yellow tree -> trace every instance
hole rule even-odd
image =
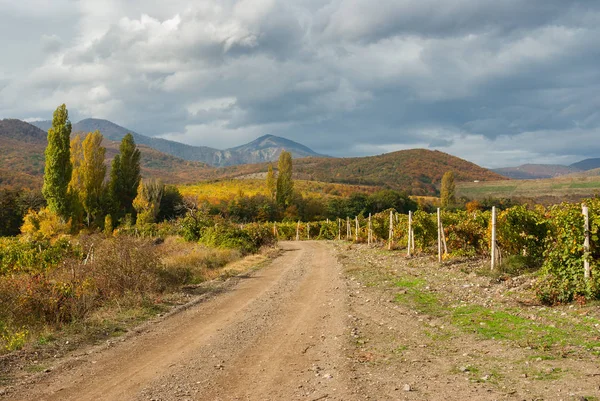
[[[152,223],[156,220],[160,207],[161,200],[164,192],[164,185],[158,180],[151,179],[146,181],[141,180],[137,189],[137,195],[133,202],[133,206],[137,213],[137,217],[136,224],[139,226],[146,224]]]
[[[454,176],[453,172],[449,171],[444,174],[441,183],[440,195],[441,199],[441,204],[443,207],[447,207],[455,203],[455,187]]]
[[[45,151],[45,161],[44,182],[42,190],[43,195],[48,204],[48,208],[59,216],[63,222],[67,221],[70,215],[71,209],[68,194],[68,185],[71,179],[72,171],[72,166],[70,158],[70,136],[72,127],[68,116],[68,112],[64,104],[56,109],[53,115],[52,125],[48,132],[48,144]]]
[[[276,185],[276,200],[278,204],[284,207],[288,207],[293,203],[294,189],[294,184],[292,176],[292,171],[293,169],[291,152],[282,151],[278,161],[278,175]]]
[[[70,200],[71,207],[72,227],[75,229],[83,224],[83,209],[81,199],[81,194],[84,182],[82,165],[83,163],[83,150],[81,137],[78,133],[70,142],[70,160],[73,167],[71,179],[68,186],[68,196]]]
[[[272,164],[269,164],[268,170],[266,178],[266,185],[271,199],[275,199],[277,182],[276,178],[274,173]]]
[[[102,209],[102,199],[104,191],[104,180],[106,173],[106,167],[104,163],[106,150],[102,145],[103,137],[99,131],[96,131],[87,135],[82,143],[78,134],[71,142],[72,161],[74,168],[70,186],[73,196],[81,206],[85,212],[88,226],[98,217]]]

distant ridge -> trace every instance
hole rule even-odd
[[[45,160],[44,153],[47,143],[47,133],[33,125],[16,119],[0,120],[0,171],[0,186],[27,187],[37,187],[41,186]],[[142,155],[141,160],[142,176],[159,178],[168,183],[188,183],[197,181],[199,175],[212,173],[213,169],[204,163],[186,161],[158,151],[145,145],[138,143]],[[105,138],[102,144],[107,150],[107,165],[118,151],[119,142]]]
[[[457,181],[470,181],[503,180],[502,176],[465,160],[442,152],[423,149],[414,149],[367,157],[339,158],[319,157],[315,156],[299,158],[294,161],[294,178],[333,183],[364,185],[401,190],[414,195],[433,195],[437,193],[442,176],[446,171],[453,171]],[[44,151],[46,144],[46,133],[28,123],[17,120],[3,120],[0,126],[0,164],[0,184],[4,185],[23,186],[23,180],[32,178],[32,184],[40,185],[44,164]],[[267,171],[268,162],[230,166],[215,168],[199,162],[187,161],[159,151],[141,143],[147,137],[141,136],[137,142],[142,154],[142,176],[160,178],[167,183],[190,183],[208,179],[241,178]],[[259,152],[258,159],[266,157],[262,152],[272,152],[274,144],[292,152],[303,155],[307,154],[310,149],[291,141],[268,134],[248,144],[228,150],[232,152],[246,151]],[[104,145],[107,149],[107,159],[114,157],[118,150],[119,143],[108,138],[118,139],[119,132],[102,131],[105,136]],[[86,131],[100,129],[88,122],[87,126],[76,125]],[[8,170],[12,172],[10,178],[3,173]],[[171,141],[164,142],[178,144]]]
[[[73,132],[90,132],[98,130],[108,139],[119,142],[128,132],[132,134],[136,143],[145,145],[157,150],[185,160],[202,162],[216,167],[245,164],[269,162],[276,161],[283,150],[289,151],[294,158],[313,156],[322,156],[303,145],[290,140],[272,135],[265,135],[249,143],[233,148],[221,150],[203,146],[193,146],[160,138],[151,137],[143,135],[107,120],[90,118],[79,121],[73,125]],[[50,121],[36,121],[31,123],[42,129],[47,130],[51,123]]]
[[[600,158],[589,158],[572,164],[569,166],[580,170],[586,171],[595,169],[600,168]]]
[[[535,179],[552,178],[581,171],[580,169],[570,166],[550,164],[525,164],[520,166],[495,169],[493,171],[499,174],[512,179]]]
[[[553,178],[567,175],[571,175],[595,169],[600,168],[600,158],[589,158],[570,165],[546,164],[524,164],[519,166],[494,169],[491,170],[503,176],[514,179],[540,179]]]

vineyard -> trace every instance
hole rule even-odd
[[[397,253],[399,257],[416,254],[438,256],[440,261],[491,258],[493,212],[478,209],[475,204],[463,211],[441,211],[439,215],[421,210],[405,214],[389,209],[368,216],[307,222],[257,222],[244,224],[198,210],[175,220],[143,226],[124,225],[112,232],[74,235],[42,222],[38,231],[25,232],[20,237],[0,238],[0,301],[4,307],[0,311],[0,347],[9,350],[21,348],[31,333],[87,320],[111,304],[155,305],[153,299],[159,299],[183,285],[201,282],[211,277],[229,261],[273,245],[276,240],[333,240],[365,243]],[[600,289],[598,233],[600,225],[600,198],[585,201],[589,214],[589,229],[585,230],[585,221],[581,205],[564,203],[550,207],[513,206],[498,212],[495,227],[498,262],[495,270],[506,277],[528,273],[536,276],[535,292],[540,302],[550,305],[600,299]]]
[[[232,180],[206,181],[191,185],[182,185],[177,187],[182,195],[192,197],[201,203],[205,201],[211,204],[217,204],[223,201],[229,201],[242,194],[246,196],[262,195],[267,196],[269,193],[265,179],[237,179]],[[327,183],[323,182],[302,180],[294,180],[295,190],[304,197],[349,197],[351,194],[359,192],[368,194],[377,191],[380,187],[369,186]]]
[[[600,225],[600,199],[594,198],[585,202],[589,210],[589,247],[585,246],[586,235],[581,205],[565,203],[547,208],[541,207],[514,206],[498,213],[496,227],[496,247],[497,269],[512,274],[538,271],[539,276],[536,286],[536,294],[540,301],[546,304],[568,303],[574,300],[600,299],[600,276],[597,272],[600,253],[598,245],[598,233]],[[412,237],[409,251],[409,216],[389,210],[368,217],[362,216],[334,221],[268,223],[279,240],[335,239],[384,245],[389,249],[404,250],[415,253],[436,255],[438,251],[438,216],[418,210],[411,217]],[[492,228],[492,211],[471,210],[440,213],[441,232],[440,237],[443,241],[442,259],[449,259],[458,257],[491,258]],[[586,262],[591,273],[588,278],[584,276]]]

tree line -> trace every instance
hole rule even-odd
[[[286,151],[280,153],[276,172],[273,165],[269,165],[266,177],[267,195],[248,196],[240,192],[234,199],[214,205],[198,205],[191,199],[183,199],[177,188],[152,179],[142,179],[140,171],[141,154],[131,134],[127,134],[120,143],[119,152],[113,159],[107,175],[106,150],[102,145],[103,137],[99,131],[91,132],[83,136],[77,135],[71,139],[72,128],[67,109],[64,103],[54,111],[51,127],[48,131],[48,143],[45,154],[44,182],[41,194],[31,191],[23,193],[6,189],[0,190],[0,217],[6,215],[0,228],[0,235],[17,235],[24,226],[31,231],[41,230],[42,221],[54,218],[73,232],[85,227],[89,229],[101,229],[109,232],[119,226],[142,228],[155,222],[178,217],[184,214],[201,208],[212,215],[219,215],[237,222],[297,220],[312,221],[369,215],[392,208],[402,213],[428,206],[415,203],[406,193],[393,190],[381,190],[372,194],[358,192],[346,197],[331,197],[303,196],[294,189],[292,154]],[[446,207],[455,203],[454,190],[454,176],[448,172],[442,181],[442,205]]]
[[[110,232],[116,226],[122,224],[132,225],[134,223],[141,225],[154,222],[159,216],[166,217],[174,214],[175,207],[184,200],[175,187],[166,186],[160,181],[149,179],[142,179],[140,172],[140,162],[141,154],[131,134],[125,135],[120,143],[119,152],[112,160],[109,177],[105,163],[106,149],[102,146],[103,136],[99,131],[89,133],[83,138],[79,134],[71,139],[72,126],[68,116],[68,110],[64,104],[56,109],[53,115],[52,125],[48,131],[48,144],[45,151],[45,166],[42,193],[47,205],[47,210],[43,213],[32,211],[25,218],[25,223],[29,220],[32,230],[39,229],[40,221],[49,216],[57,217],[62,224],[70,226],[71,232],[83,227],[104,229]]]

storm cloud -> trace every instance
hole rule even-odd
[[[268,133],[299,141],[319,152],[335,156],[369,155],[416,147],[435,148],[489,167],[529,163],[568,163],[600,155],[600,41],[600,3],[595,1],[537,0],[416,0],[338,0],[324,1],[310,0],[174,1],[159,5],[141,1],[56,1],[49,7],[43,2],[28,0],[17,3],[0,0],[0,43],[4,51],[0,72],[0,117],[49,119],[55,107],[66,102],[73,120],[88,117],[105,118],[143,134],[168,138],[191,144],[224,148],[234,146]]]

